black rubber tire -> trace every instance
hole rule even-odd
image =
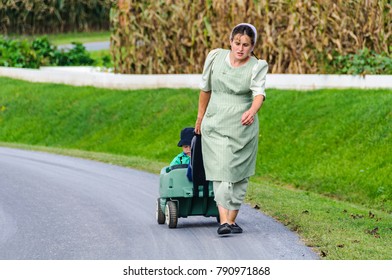
[[[160,203],[160,198],[157,199],[156,208],[156,217],[158,224],[164,224],[166,219],[165,215],[161,208]]]
[[[178,219],[177,206],[175,202],[173,201],[167,201],[166,208],[165,207],[166,222],[169,228],[176,228],[177,226]]]

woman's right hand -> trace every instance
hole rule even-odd
[[[206,92],[201,90],[199,96],[198,112],[197,119],[195,125],[195,133],[199,135],[201,134],[201,124],[207,107],[211,96],[211,91]]]
[[[202,118],[198,117],[195,124],[195,133],[199,135],[201,134],[201,128]]]

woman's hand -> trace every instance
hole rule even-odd
[[[262,105],[264,100],[264,96],[261,94],[257,95],[256,95],[253,100],[252,105],[250,108],[250,109],[243,113],[241,120],[242,125],[246,125],[248,126],[252,124],[253,124],[255,117]]]
[[[201,134],[201,126],[202,118],[200,118],[198,117],[195,124],[195,133],[199,135]]]
[[[195,125],[195,133],[199,135],[201,134],[201,124],[207,107],[211,96],[211,91],[206,92],[204,91],[200,91],[199,97],[198,112],[197,119]]]
[[[242,116],[241,121],[242,125],[246,125],[248,126],[252,124],[253,124],[255,115],[257,114],[252,111],[253,110],[249,110],[245,112],[244,112]]]

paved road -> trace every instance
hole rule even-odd
[[[108,41],[105,41],[101,42],[95,42],[85,43],[83,44],[85,47],[87,51],[94,51],[101,50],[105,50],[110,48],[110,42]],[[67,50],[71,49],[75,46],[71,44],[66,44],[68,45],[60,45],[59,44],[58,49],[62,49]]]
[[[0,147],[0,259],[29,260],[44,259],[71,260],[128,259],[156,260],[163,259],[295,259],[317,259],[317,255],[301,243],[298,237],[279,223],[248,206],[243,207],[238,219],[244,230],[244,234],[221,237],[216,234],[217,224],[215,218],[193,217],[180,219],[177,229],[170,229],[165,225],[158,225],[155,218],[155,203],[158,196],[159,176],[122,167],[69,157]]]

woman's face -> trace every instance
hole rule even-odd
[[[235,59],[242,60],[246,60],[250,56],[253,49],[253,46],[252,46],[250,37],[248,35],[238,34],[236,34],[230,43],[232,52],[233,52]]]

